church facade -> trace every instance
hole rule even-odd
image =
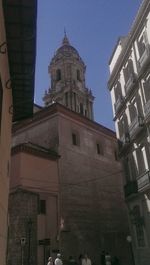
[[[108,251],[112,256],[117,255],[123,265],[130,263],[130,255],[126,238],[129,232],[125,203],[124,202],[122,186],[122,168],[120,163],[117,158],[117,143],[115,133],[109,129],[95,122],[93,112],[93,104],[94,98],[91,91],[86,87],[85,80],[85,65],[76,49],[70,45],[66,33],[61,46],[56,52],[49,66],[49,72],[51,76],[51,87],[45,93],[44,97],[45,107],[41,109],[34,114],[33,119],[29,119],[21,123],[15,125],[13,131],[13,147],[26,143],[41,146],[47,150],[53,150],[58,153],[59,157],[57,161],[58,165],[58,195],[59,205],[57,214],[58,218],[56,238],[57,242],[51,241],[49,248],[49,254],[55,257],[57,249],[61,252],[64,261],[71,255],[78,259],[80,254],[88,253],[94,263],[100,264],[100,255],[103,250]],[[35,176],[35,183],[29,184],[28,174],[23,173],[27,178],[25,182],[21,184],[21,188],[31,192],[35,191],[36,175]],[[53,207],[49,208],[46,201],[47,207],[44,215],[49,217],[49,223],[51,223],[51,216],[53,216]],[[41,171],[38,177],[41,181],[41,190],[44,174],[51,174],[50,167],[47,172]],[[39,257],[36,264],[42,265],[43,259]],[[43,236],[51,239],[51,234],[49,233]],[[37,248],[37,255],[44,255],[43,253],[39,254],[39,245]],[[24,172],[26,172],[27,167],[24,167]],[[43,228],[48,223],[43,224]],[[37,230],[37,240],[39,239]],[[31,246],[27,248],[29,252]]]

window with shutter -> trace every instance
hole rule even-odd
[[[124,113],[124,114],[120,120],[119,120],[118,124],[119,136],[120,138],[125,135],[128,131],[128,122],[126,113]]]
[[[135,160],[133,155],[131,155],[130,158],[130,172],[132,180],[135,180],[137,175],[136,166]]]
[[[129,106],[129,110],[131,122],[132,123],[137,116],[137,111],[135,99],[134,102],[133,100]]]
[[[138,174],[141,175],[146,171],[146,167],[144,159],[143,152],[142,148],[138,148],[136,151],[137,158],[138,164]]]
[[[134,70],[133,63],[132,59],[129,59],[126,66],[123,70],[124,77],[125,81],[126,84],[127,82],[131,76],[132,75],[134,74]]]
[[[132,59],[129,59],[128,62],[128,75],[131,75],[129,74],[134,73],[134,70],[133,63]]]
[[[147,158],[150,158],[150,145],[149,147],[148,142],[145,146],[145,151],[147,159],[147,165],[150,172],[150,159]]]
[[[138,115],[143,116],[143,110],[142,106],[141,97],[138,92],[136,95],[135,101],[136,99],[137,105],[137,109]]]
[[[115,94],[115,98],[117,102],[118,99],[121,99],[122,95],[121,86],[120,82],[118,81],[116,85],[114,90]]]
[[[146,102],[150,100],[150,74],[149,76],[145,81],[143,84],[145,98]]]
[[[119,135],[120,139],[123,135],[123,123],[122,118],[119,122],[118,120],[118,125]]]
[[[145,44],[144,40],[144,36],[142,35],[140,39],[139,39],[137,43],[138,47],[139,54],[140,58],[144,52],[146,47]]]
[[[126,113],[124,113],[123,118],[123,127],[124,133],[128,132],[128,121]]]

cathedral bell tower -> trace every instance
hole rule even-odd
[[[92,120],[94,119],[93,114],[93,104],[94,98],[91,91],[86,87],[85,82],[85,75],[86,67],[78,52],[75,48],[71,46],[65,32],[65,34],[61,46],[56,52],[50,63],[48,70],[51,78],[51,87],[45,93],[43,99],[46,107],[56,102],[66,106],[68,108],[83,115]]]

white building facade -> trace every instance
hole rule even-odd
[[[135,264],[142,265],[148,265],[150,258],[150,0],[144,0],[141,5],[132,26],[128,36],[119,39],[109,62],[110,74],[108,85],[111,95],[114,118],[119,147],[119,154],[124,166],[124,190],[125,198],[128,210],[134,257]]]

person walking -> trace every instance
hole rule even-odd
[[[82,263],[83,255],[81,253],[78,258],[78,265],[82,265]]]
[[[54,264],[55,262],[55,265],[63,265],[63,263],[61,259],[61,254],[59,252],[57,255],[57,259],[56,257]]]
[[[105,251],[103,250],[101,254],[101,265],[106,265],[105,258]]]
[[[105,256],[105,264],[107,265],[111,265],[111,257],[109,253],[107,252]]]
[[[80,264],[85,265],[91,265],[91,259],[87,256],[89,255],[85,254],[82,260],[82,263]]]
[[[68,265],[77,265],[77,263],[73,257],[74,256],[69,256],[68,263]]]
[[[52,257],[50,257],[49,256],[47,265],[54,265]]]
[[[112,265],[120,265],[120,264],[119,260],[117,256],[114,256],[112,259]]]

